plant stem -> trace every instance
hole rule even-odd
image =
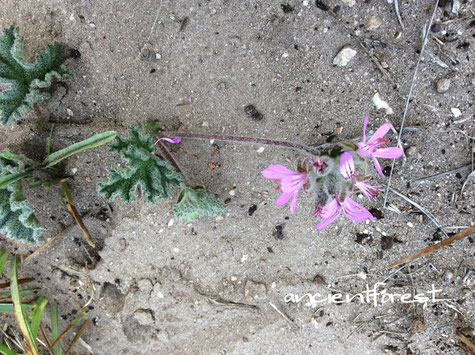
[[[61,192],[63,199],[64,204],[67,210],[72,216],[76,223],[82,231],[85,238],[87,242],[91,247],[95,247],[94,243],[89,232],[83,222],[76,208],[71,196],[67,182],[62,182],[63,189]]]
[[[207,140],[213,140],[230,141],[246,143],[254,143],[259,144],[279,146],[303,152],[313,155],[318,155],[319,151],[313,148],[303,145],[297,143],[291,142],[258,138],[244,137],[240,136],[216,135],[200,134],[180,132],[163,131],[161,132],[164,137],[170,137],[193,138]]]
[[[175,158],[173,156],[163,143],[160,141],[156,141],[156,145],[161,151],[163,155],[170,163],[175,169],[177,172],[184,176],[183,172]],[[157,140],[157,138],[153,138],[156,140]]]

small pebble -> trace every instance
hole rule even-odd
[[[433,33],[437,33],[441,31],[442,30],[442,26],[438,23],[434,23],[431,27],[431,30]]]
[[[77,173],[78,169],[76,168],[72,168],[71,171],[73,175]]]
[[[263,119],[263,115],[258,111],[254,105],[248,105],[244,108],[244,112],[255,121],[259,121]]]
[[[448,281],[452,280],[453,276],[454,278],[454,274],[453,272],[449,270],[449,272],[448,270],[445,274],[445,279]]]
[[[236,192],[235,188],[234,188],[229,191],[229,195],[234,196],[235,196]]]
[[[352,7],[356,4],[356,0],[340,0],[344,3],[350,7]]]
[[[335,57],[333,61],[333,65],[340,66],[340,67],[345,66],[347,65],[352,58],[356,55],[357,51],[349,46],[344,46]]]
[[[443,77],[444,78],[440,78],[437,82],[437,92],[440,93],[444,93],[448,91],[450,87],[451,81],[449,78]]]
[[[261,147],[257,149],[256,152],[258,153],[262,153],[265,149],[265,147]]]
[[[451,111],[455,118],[459,118],[457,117],[461,116],[461,113],[460,109],[456,108],[451,108]]]
[[[376,16],[369,16],[365,24],[365,28],[369,31],[373,31],[377,29],[381,26],[382,22],[382,20],[380,17]]]
[[[218,215],[215,220],[218,222],[223,220],[225,218],[221,215]]]
[[[174,222],[174,221],[173,217],[168,223],[167,226],[169,227],[173,226]]]
[[[73,111],[69,108],[67,108],[66,111],[67,111],[67,115],[71,117],[74,115]]]
[[[411,146],[407,148],[405,153],[409,156],[415,154],[417,151],[417,147],[415,146]]]
[[[209,127],[210,125],[208,121],[204,121],[202,124],[202,127]]]
[[[415,225],[411,222],[407,222],[407,226],[411,228],[415,227],[413,226]]]

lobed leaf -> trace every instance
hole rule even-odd
[[[113,168],[109,169],[109,177],[99,182],[98,187],[98,191],[108,199],[113,199],[118,196],[124,201],[128,203],[134,200],[136,191],[139,185],[144,196],[145,201],[150,202],[154,202],[160,199],[169,197],[171,193],[169,187],[182,185],[183,181],[183,176],[176,172],[172,165],[158,157],[154,154],[155,146],[151,136],[142,137],[137,128],[131,127],[129,131],[129,138],[125,139],[119,136],[111,146],[111,150],[117,152],[127,163],[127,168]]]
[[[213,195],[207,193],[201,188],[197,188],[185,187],[180,194],[177,203],[174,205],[173,210],[175,216],[180,219],[187,222],[203,216],[216,216],[226,209],[220,203],[216,201]]]
[[[51,95],[47,89],[50,87],[54,78],[59,78],[70,73],[63,64],[68,57],[68,55],[66,47],[58,43],[48,46],[46,51],[37,53],[35,65],[27,63],[22,54],[22,38],[15,27],[10,27],[5,29],[0,37],[0,84],[9,88],[5,90],[0,97],[0,109],[1,113],[0,120],[4,125],[10,125],[16,119],[20,119],[28,111],[32,110],[33,104],[40,100],[48,99]]]

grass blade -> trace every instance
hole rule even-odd
[[[31,354],[35,355],[39,355],[39,352],[36,343],[34,339],[29,325],[26,319],[26,313],[22,306],[21,301],[20,294],[18,286],[18,279],[17,275],[18,269],[18,262],[16,254],[11,263],[10,272],[11,286],[10,284],[11,291],[11,295],[14,307],[14,313],[17,320],[18,325],[22,333]]]
[[[58,307],[56,302],[53,302],[51,306],[51,324],[52,340],[54,343],[54,345],[52,345],[54,355],[62,355],[62,352],[60,340],[58,337],[59,333],[58,318]]]
[[[14,311],[14,307],[12,303],[0,303],[0,313],[13,313]],[[33,305],[27,304],[22,304],[22,306],[25,311],[33,309]]]
[[[20,296],[23,297],[29,296],[33,294],[36,290],[40,290],[38,289],[28,289],[26,290],[20,290]],[[10,297],[11,293],[9,292],[0,292],[0,298],[5,297]]]
[[[4,267],[7,259],[8,258],[8,254],[4,249],[0,249],[0,276],[2,276]]]
[[[48,157],[51,153],[51,146],[52,140],[54,129],[54,124],[52,124],[49,138],[47,142],[46,149],[46,157]]]
[[[74,144],[50,155],[45,159],[44,163],[47,169],[48,168],[57,164],[63,160],[73,155],[88,149],[94,148],[107,143],[113,140],[117,136],[117,132],[113,131],[108,131],[96,135],[80,142]]]
[[[18,355],[18,354],[14,352],[4,345],[5,344],[0,343],[0,353],[6,355]]]
[[[29,168],[24,171],[20,173],[14,173],[3,176],[0,179],[0,189],[3,189],[9,185],[10,185],[30,175],[33,170],[32,168]]]
[[[35,302],[33,310],[30,314],[31,324],[31,330],[33,338],[34,339],[36,339],[41,322],[44,310],[45,307],[48,302],[49,301],[42,296]]]

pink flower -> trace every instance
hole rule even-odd
[[[155,144],[156,144],[160,141],[162,140],[172,143],[179,143],[181,142],[181,138],[180,137],[176,137],[172,139],[173,138],[169,138],[163,137],[165,138],[160,138],[156,140]]]
[[[318,230],[321,230],[327,226],[333,221],[340,215],[342,210],[347,217],[355,222],[359,222],[368,219],[375,219],[370,212],[347,196],[342,204],[337,197],[332,200],[322,209],[319,215],[323,220],[319,224],[315,225]]]
[[[302,173],[292,171],[281,165],[270,165],[268,168],[262,171],[262,174],[265,178],[272,179],[275,181],[280,181],[280,186],[277,187],[276,190],[281,189],[282,193],[276,201],[276,205],[281,206],[285,204],[292,198],[290,205],[290,212],[292,215],[295,211],[297,199],[298,192],[304,185],[307,181],[307,173],[302,172]]]
[[[374,186],[367,183],[369,179],[362,176],[360,173],[356,172],[354,162],[353,156],[351,152],[346,152],[341,155],[340,160],[339,170],[342,176],[347,180],[351,180],[358,190],[371,200],[375,199],[375,195],[381,191],[382,191],[379,186]]]
[[[384,176],[379,163],[376,158],[397,158],[403,155],[402,149],[395,147],[386,147],[384,144],[390,143],[388,142],[390,141],[382,137],[389,131],[391,125],[390,123],[386,123],[381,126],[377,130],[370,139],[366,143],[366,131],[368,120],[368,115],[366,115],[364,120],[363,141],[355,144],[359,147],[358,148],[357,153],[362,156],[372,158],[376,169],[383,178]]]

